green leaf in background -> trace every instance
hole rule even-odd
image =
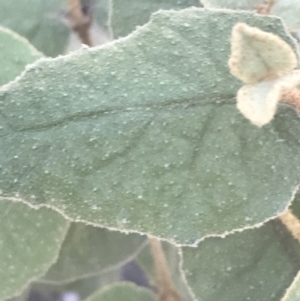
[[[69,34],[69,30],[60,19],[59,12],[67,8],[67,0],[53,0],[49,1],[41,0],[12,0],[8,1],[4,0],[0,0],[0,24],[13,30],[25,37],[39,50],[48,56],[56,56],[63,53],[67,45]],[[108,30],[110,26],[110,0],[97,0],[95,15],[96,20],[103,28]]]
[[[254,10],[257,5],[262,4],[262,0],[238,0],[240,1],[232,0],[200,0],[200,1],[206,9],[207,8],[223,8],[241,10]]]
[[[282,224],[278,221],[272,221],[257,229],[246,230],[242,232],[229,235],[224,238],[208,238],[201,242],[197,248],[182,247],[183,261],[183,268],[189,285],[192,289],[197,299],[203,301],[245,301],[243,300],[254,301],[260,300],[269,301],[279,301],[299,270],[300,266],[300,247],[298,242],[293,239]]]
[[[116,301],[120,300],[129,301],[155,301],[155,295],[150,291],[146,289],[140,288],[134,285],[126,284],[116,284],[116,285],[109,287],[107,287],[93,294],[93,295],[83,301]]]
[[[161,9],[181,9],[192,6],[199,6],[199,0],[113,0],[112,19],[112,26],[115,38],[127,36],[129,34],[138,26],[144,25],[149,21],[151,14]]]
[[[274,5],[271,10],[271,14],[277,15],[278,16],[282,18],[288,27],[290,31],[299,31],[300,27],[300,20],[299,16],[300,12],[300,3],[299,1],[289,0],[276,0]]]
[[[184,282],[182,273],[180,267],[180,263],[181,259],[179,255],[179,248],[169,243],[161,241],[162,245],[168,265],[171,277],[176,289],[184,299],[186,301],[190,301],[194,300],[190,293],[188,288],[185,282]],[[145,271],[150,279],[155,286],[156,281],[156,274],[155,267],[151,250],[149,245],[141,251],[136,260],[139,264]]]
[[[300,299],[300,271],[295,278],[292,284],[286,292],[285,296],[284,297],[281,301],[299,301]]]
[[[81,301],[82,300],[88,297],[92,294],[100,289],[119,281],[119,270],[111,270],[107,271],[103,271],[102,273],[95,276],[83,278],[69,283],[48,283],[43,281],[43,279],[39,279],[32,284],[32,291],[41,293],[47,296],[56,295],[62,295],[67,292],[72,292],[78,295]]]
[[[293,45],[280,20],[246,13],[231,13],[227,11],[213,11],[191,8],[179,12],[173,11],[156,13],[151,22],[127,38],[98,49],[85,50],[69,56],[43,60],[33,66],[17,81],[3,88],[0,94],[1,151],[0,156],[0,185],[3,195],[13,196],[17,193],[31,204],[44,204],[55,207],[71,218],[110,228],[148,233],[181,243],[190,244],[208,235],[219,234],[239,228],[253,226],[281,213],[285,209],[300,178],[300,157],[299,150],[300,120],[296,112],[284,105],[280,108],[273,122],[262,129],[253,126],[236,110],[235,95],[241,84],[230,75],[227,64],[230,48],[229,42],[233,25],[242,22],[276,33]]]
[[[21,203],[16,203],[0,198],[0,280],[0,300],[4,300],[15,296],[19,294],[29,285],[31,281],[43,275],[56,260],[62,243],[68,228],[68,222],[59,214],[49,209],[45,208],[37,210],[31,208]]]
[[[300,20],[299,16],[300,12],[300,2],[293,0],[275,0],[270,11],[270,15],[275,15],[283,19],[290,31],[298,31],[300,28]],[[259,4],[263,4],[265,2],[261,0],[204,0],[200,0],[204,7],[209,8],[222,8],[240,10],[249,10],[254,11]]]
[[[103,270],[112,269],[136,256],[139,251],[144,245],[145,237],[137,234],[126,234],[85,225],[80,223],[72,223],[70,229],[62,246],[58,260],[49,270],[42,280],[43,281],[55,283],[71,282],[77,279],[85,278],[96,274],[100,274]]]
[[[35,61],[42,56],[28,41],[17,34],[6,28],[0,27],[0,64],[1,68],[0,79],[0,86],[7,83],[15,78],[24,69],[26,65],[31,63]]]

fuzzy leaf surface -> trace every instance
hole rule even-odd
[[[31,281],[43,275],[55,261],[68,228],[68,222],[59,214],[49,209],[45,208],[35,210],[21,203],[14,203],[0,198],[0,257],[0,300],[4,300],[21,294]]]
[[[80,223],[72,223],[70,229],[62,246],[58,260],[49,270],[42,280],[51,283],[60,283],[73,281],[82,278],[101,273],[105,269],[112,268],[127,260],[136,253],[143,244],[145,237],[137,234],[131,234],[127,235],[123,233],[85,225]]]
[[[183,261],[183,268],[189,285],[195,294],[197,300],[206,301],[241,301],[245,300],[254,301],[258,300],[271,301],[279,301],[282,297],[300,268],[300,249],[299,245],[287,231],[285,227],[278,221],[271,221],[260,228],[248,230],[230,235],[224,238],[208,238],[198,244],[197,248],[182,247]]]
[[[0,78],[0,86],[7,83],[15,78],[24,69],[26,65],[32,63],[42,56],[28,41],[17,34],[6,28],[0,27],[0,46],[1,44],[0,53],[0,63],[1,67]]]
[[[84,50],[68,56],[40,61],[21,78],[0,91],[0,123],[1,127],[0,186],[4,195],[13,197],[17,192],[21,198],[33,204],[47,204],[60,210],[72,219],[110,228],[148,233],[181,243],[190,244],[203,237],[257,224],[284,211],[300,178],[300,156],[299,152],[300,120],[295,112],[287,106],[280,107],[273,122],[262,129],[253,126],[236,110],[235,95],[241,84],[229,74],[227,62],[230,50],[229,39],[233,25],[241,21],[268,31],[275,32],[292,45],[292,40],[286,35],[280,20],[245,13],[235,14],[223,11],[215,12],[192,8],[177,12],[173,11],[156,13],[150,23],[126,38],[98,49]]]
[[[112,21],[112,26],[115,38],[126,36],[132,32],[133,32],[136,27],[146,24],[149,21],[151,14],[161,9],[181,9],[192,6],[198,6],[200,1],[196,0],[135,0],[113,0]]]

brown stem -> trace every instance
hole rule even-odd
[[[87,16],[83,14],[80,0],[67,0],[68,2],[70,18],[70,26],[73,31],[76,32],[80,39],[82,43],[88,46],[93,46],[93,44],[90,35],[90,28],[92,21],[92,20],[91,16]]]
[[[267,2],[267,3],[260,4],[256,6],[256,13],[261,14],[267,15],[271,13],[270,12],[272,8],[275,3],[275,0],[270,0],[268,1]]]
[[[173,283],[165,256],[161,243],[159,240],[153,237],[149,237],[149,240],[152,252],[158,285],[159,293],[159,301],[181,301],[183,300],[179,293],[175,290]]]
[[[298,218],[294,215],[290,209],[287,210],[287,211],[280,216],[279,215],[279,220],[284,224],[296,240],[297,239],[300,243],[300,222]]]
[[[281,98],[282,101],[292,106],[298,111],[300,111],[300,90],[297,88],[283,88]]]

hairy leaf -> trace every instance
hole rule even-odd
[[[62,246],[58,260],[49,270],[42,280],[48,282],[56,283],[69,282],[78,279],[101,273],[105,269],[111,269],[130,259],[130,257],[135,255],[143,245],[145,237],[137,234],[126,234],[76,223],[73,222]]]
[[[35,47],[46,55],[53,56],[63,53],[67,44],[69,33],[69,29],[63,24],[62,13],[67,7],[67,1],[57,0],[46,1],[44,0],[24,0],[20,1],[16,0],[12,0],[8,1],[4,0],[0,0],[0,24],[13,30],[26,37]],[[95,17],[100,25],[105,29],[109,29],[110,23],[110,0],[97,0],[95,10]]]
[[[43,275],[57,258],[61,245],[68,228],[68,222],[59,214],[49,209],[44,208],[37,210],[31,208],[24,204],[11,202],[4,199],[0,198],[0,280],[0,300],[4,300],[15,296],[23,291],[31,281]]]
[[[42,56],[34,47],[30,45],[28,41],[17,34],[6,28],[0,27],[0,46],[1,44],[0,53],[0,63],[1,67],[0,78],[0,86],[14,79],[24,69],[26,65],[33,62]]]
[[[112,25],[113,30],[115,38],[126,36],[132,32],[138,26],[143,25],[149,21],[151,14],[161,9],[180,9],[192,6],[199,6],[199,0],[133,0],[113,0]]]
[[[173,11],[156,14],[150,23],[127,38],[98,49],[85,50],[69,56],[41,61],[27,71],[22,78],[3,89],[0,94],[0,124],[2,128],[0,162],[0,185],[4,195],[12,196],[16,193],[32,204],[46,204],[57,208],[74,220],[86,221],[101,226],[149,233],[181,243],[191,244],[207,235],[218,234],[262,222],[282,212],[288,204],[295,186],[299,183],[300,165],[299,142],[300,120],[292,108],[281,106],[273,122],[261,129],[252,126],[236,109],[234,98],[240,85],[229,73],[227,62],[230,50],[229,39],[233,25],[241,21],[264,30],[280,34],[287,42],[292,43],[278,19],[255,16],[246,13],[234,14],[225,11],[213,12],[200,9],[188,9],[178,12]]]
[[[297,242],[291,236],[279,221],[270,221],[261,228],[248,230],[230,235],[224,238],[208,238],[201,242],[197,248],[183,247],[183,268],[185,272],[188,283],[194,292],[198,300],[207,301],[230,301],[234,300],[239,301],[245,300],[252,301],[262,300],[271,301],[279,301],[295,276],[300,267],[300,248]]]
[[[143,289],[133,285],[125,284],[119,284],[112,286],[101,290],[95,293],[91,296],[88,298],[84,300],[87,301],[117,301],[122,300],[139,301],[143,300],[144,301],[153,301],[155,300],[155,296],[149,290]]]

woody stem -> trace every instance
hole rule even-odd
[[[71,28],[79,37],[82,43],[88,46],[93,46],[92,43],[93,45],[90,35],[90,28],[92,20],[91,21],[91,16],[87,16],[83,14],[80,0],[67,0],[68,2],[70,16]]]

